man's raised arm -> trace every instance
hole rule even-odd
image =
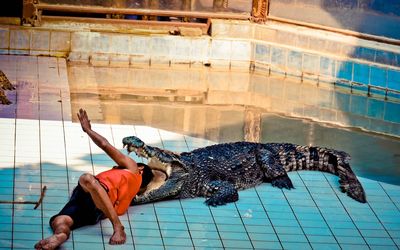
[[[128,156],[122,153],[108,142],[108,140],[96,132],[91,129],[91,124],[86,112],[82,107],[77,115],[79,119],[82,128],[84,132],[88,134],[92,141],[104,151],[116,162],[119,167],[124,167],[130,170],[135,173],[140,171],[139,170],[136,162]]]

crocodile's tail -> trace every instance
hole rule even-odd
[[[285,146],[291,149],[282,151],[288,153],[280,153],[280,160],[287,172],[299,170],[312,170],[328,172],[338,176],[341,190],[354,199],[362,203],[366,203],[366,196],[363,187],[352,170],[349,163],[350,159],[350,155],[345,152],[321,147],[313,147],[293,145],[286,144]]]

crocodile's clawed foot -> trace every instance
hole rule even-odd
[[[285,176],[281,176],[276,178],[272,180],[271,181],[272,186],[277,187],[282,189],[283,188],[290,189],[294,188],[294,187],[290,179],[286,174]]]
[[[207,206],[209,206],[216,207],[221,205],[225,205],[226,203],[226,202],[216,199],[212,197],[208,199],[204,202]]]

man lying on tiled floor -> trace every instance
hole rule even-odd
[[[35,246],[36,249],[55,249],[67,240],[69,237],[71,230],[87,225],[95,224],[105,217],[109,219],[113,226],[113,234],[109,241],[110,244],[124,244],[126,240],[126,235],[122,224],[118,216],[124,214],[127,210],[133,197],[152,180],[153,174],[150,168],[144,164],[139,164],[129,157],[123,154],[109,143],[105,138],[91,129],[90,121],[85,110],[80,109],[78,115],[83,131],[87,133],[90,138],[116,162],[117,166],[111,169],[94,176],[88,173],[81,175],[77,186],[74,190],[72,195],[69,201],[61,211],[50,219],[50,224],[55,234],[38,242]]]

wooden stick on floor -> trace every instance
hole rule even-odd
[[[39,200],[35,202],[36,201],[10,201],[0,200],[0,204],[33,204],[35,205],[34,209],[37,209],[40,205],[42,202],[45,195],[45,192],[47,188],[45,185],[42,189]]]

